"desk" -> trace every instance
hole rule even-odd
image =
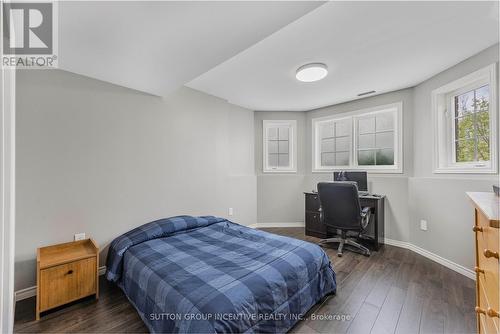
[[[384,208],[385,196],[361,195],[360,198],[361,207],[370,207],[373,215],[367,229],[363,235],[362,241],[366,241],[373,250],[378,251],[384,242]],[[327,238],[327,235],[335,233],[334,231],[327,231],[327,226],[321,223],[319,212],[320,204],[317,193],[309,192],[305,192],[305,235],[321,238]]]

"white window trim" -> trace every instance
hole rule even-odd
[[[297,120],[263,120],[263,173],[297,173]],[[285,168],[286,167],[268,167],[268,148],[267,141],[268,143],[267,132],[268,134],[267,128],[278,127],[280,126],[285,126],[289,128],[289,156],[290,166]]]
[[[432,91],[432,120],[434,125],[433,142],[433,172],[437,174],[443,173],[478,174],[496,174],[498,170],[497,132],[498,128],[497,117],[498,112],[497,105],[497,83],[496,64],[492,64]],[[476,162],[456,163],[454,157],[455,153],[451,146],[451,140],[453,136],[451,132],[454,127],[452,113],[453,108],[450,104],[450,96],[458,93],[467,91],[485,84],[490,85],[490,102],[489,106],[490,122],[490,162]]]
[[[312,142],[313,146],[312,153],[312,173],[320,173],[331,172],[341,170],[366,170],[372,173],[403,173],[403,111],[402,113],[403,105],[402,101],[395,103],[358,110],[338,114],[312,119]],[[394,122],[395,126],[394,160],[396,164],[389,166],[379,166],[368,165],[358,166],[357,161],[357,138],[356,119],[362,117],[388,111],[388,109],[396,109],[397,118],[397,122]],[[350,150],[350,160],[348,166],[321,166],[319,161],[320,151],[319,135],[318,130],[318,123],[330,121],[342,120],[345,119],[351,119],[351,136],[352,140]]]

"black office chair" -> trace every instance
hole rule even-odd
[[[359,198],[357,186],[354,182],[343,181],[341,182],[324,182],[318,183],[318,193],[320,204],[320,220],[330,228],[340,230],[341,234],[340,237],[329,238],[321,240],[320,244],[335,242],[339,243],[337,256],[342,256],[344,244],[352,246],[360,250],[362,254],[369,256],[370,252],[368,248],[347,237],[347,231],[356,231],[358,237],[366,228],[370,220],[371,214],[370,207],[361,208]]]

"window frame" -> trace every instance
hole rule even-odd
[[[496,64],[492,64],[449,83],[432,91],[432,118],[434,127],[433,146],[433,174],[448,173],[453,174],[457,173],[472,174],[496,174],[498,169],[497,134],[498,129],[497,120],[497,99],[496,90],[497,85]],[[490,161],[456,162],[455,132],[455,107],[453,101],[455,96],[477,89],[485,85],[489,85],[489,121],[490,143]]]
[[[263,159],[262,163],[263,173],[297,173],[297,120],[263,120],[263,137]],[[288,137],[289,167],[270,167],[268,157],[268,129],[276,127],[283,127],[287,127],[289,132]]]
[[[358,110],[317,118],[312,119],[312,173],[331,172],[341,170],[365,170],[375,173],[403,173],[403,102],[397,102],[390,104],[384,105]],[[394,118],[394,165],[359,165],[357,153],[358,151],[358,130],[357,122],[359,119],[386,112],[393,112]],[[349,165],[341,166],[322,166],[320,162],[321,145],[319,135],[319,126],[323,123],[334,121],[344,120],[349,119],[351,124],[350,140],[350,150]]]

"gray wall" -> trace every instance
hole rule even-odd
[[[431,110],[431,92],[435,89],[486,66],[499,61],[498,44],[497,44],[416,86],[414,90],[414,163],[414,174],[409,183],[410,203],[410,229],[411,243],[468,268],[473,268],[474,263],[473,250],[474,244],[471,229],[473,222],[473,211],[470,203],[465,194],[466,191],[491,191],[491,185],[498,182],[498,175],[433,174],[433,138]],[[428,231],[423,231],[419,229],[420,219],[426,219],[428,223]]]
[[[233,221],[248,225],[256,222],[256,179],[254,171],[254,123],[253,112],[227,103],[217,98],[186,88],[180,89],[168,98],[163,99],[62,71],[18,71],[17,90],[17,200],[16,249],[16,290],[35,285],[35,253],[37,247],[72,240],[74,233],[83,232],[94,238],[102,248],[101,259],[105,258],[106,248],[112,239],[132,228],[159,218],[182,214],[227,216],[229,206],[234,208]]]
[[[320,117],[399,102],[403,102],[403,174],[391,174],[369,173],[368,179],[369,185],[369,191],[386,195],[385,210],[385,236],[388,238],[403,241],[409,241],[409,230],[408,225],[409,221],[408,212],[408,177],[412,172],[412,163],[413,151],[412,132],[413,100],[412,89],[407,89],[389,93],[311,111],[307,113],[306,136],[306,166],[307,174],[305,187],[308,189],[315,189],[318,182],[323,181],[331,181],[333,177],[332,173],[312,173],[312,119]]]
[[[434,174],[432,168],[433,139],[431,109],[431,94],[432,90],[499,60],[498,48],[497,44],[464,61],[412,88],[306,112],[293,113],[255,112],[256,166],[257,174],[258,210],[257,219],[259,223],[304,221],[304,207],[302,191],[314,189],[317,182],[332,179],[331,173],[312,173],[312,119],[318,117],[402,101],[404,117],[404,170],[403,174],[369,174],[369,188],[373,192],[387,195],[385,225],[387,238],[408,242],[470,269],[474,267],[472,226],[473,222],[473,210],[465,195],[465,191],[491,191],[491,184],[500,182],[498,175]],[[299,119],[299,148],[299,172],[294,175],[261,174],[262,146],[262,119]],[[428,221],[428,231],[422,231],[419,227],[421,218]]]
[[[312,119],[315,118],[397,102],[403,102],[404,138],[403,166],[404,174],[369,174],[369,187],[371,191],[387,195],[386,210],[386,237],[404,241],[409,241],[408,222],[408,177],[412,170],[412,118],[413,110],[412,89],[407,89],[306,112],[255,112],[255,137],[258,204],[257,219],[259,223],[294,222],[304,222],[304,199],[303,192],[315,189],[318,182],[332,179],[332,173],[312,173]],[[262,174],[262,123],[263,119],[296,119],[298,123],[298,174]]]
[[[306,173],[306,163],[305,159],[306,149],[305,129],[306,121],[306,112],[255,112],[255,167],[257,178],[257,221],[260,223],[280,223],[303,222],[303,198],[304,184]],[[297,173],[285,173],[281,174],[273,173],[263,173],[263,145],[262,140],[263,136],[262,131],[263,129],[262,120],[271,120],[277,119],[288,120],[297,120]]]

